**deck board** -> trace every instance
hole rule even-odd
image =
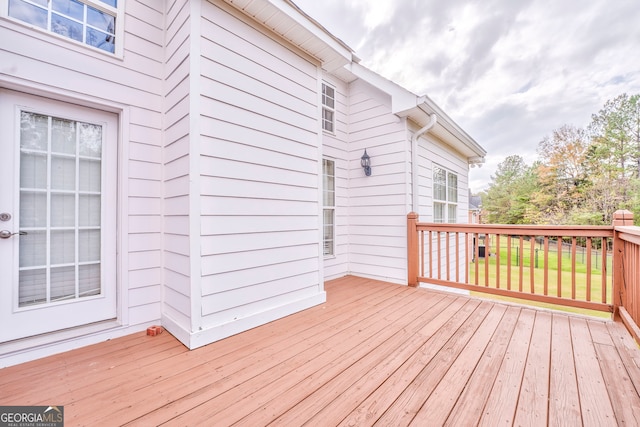
[[[189,352],[168,332],[152,338],[140,333],[0,370],[0,405],[65,405],[65,425],[284,425],[488,425],[637,425],[640,421],[640,350],[621,324],[422,289],[415,289],[357,277],[347,277],[326,283],[327,303]]]

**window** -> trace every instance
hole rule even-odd
[[[334,132],[335,126],[335,89],[322,82],[322,126],[323,130],[330,132]]]
[[[446,170],[441,167],[434,165],[433,172],[433,188],[434,210],[434,222],[439,223],[453,223],[457,222],[458,182],[457,174]]]
[[[8,8],[6,12],[8,16],[59,35],[110,53],[116,53],[116,39],[120,40],[120,32],[116,38],[116,23],[119,9],[118,2],[122,3],[122,0],[8,0]]]
[[[333,256],[335,253],[335,195],[335,162],[331,160],[323,159],[323,254],[326,256]]]

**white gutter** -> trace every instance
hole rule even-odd
[[[429,131],[437,122],[437,117],[435,113],[431,114],[429,123],[415,133],[412,138],[411,142],[412,162],[411,166],[412,180],[412,212],[418,213],[419,207],[419,170],[418,141],[421,136]]]

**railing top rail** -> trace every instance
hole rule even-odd
[[[613,237],[614,226],[603,226],[555,225],[518,225],[496,224],[473,224],[451,223],[435,223],[417,222],[417,229],[427,231],[460,232],[486,234],[500,234],[546,236],[559,236],[564,237],[568,236],[585,237]]]

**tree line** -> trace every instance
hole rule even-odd
[[[619,209],[627,209],[633,212],[636,221],[640,220],[640,94],[632,95],[623,94],[606,102],[598,114],[593,114],[591,122],[585,129],[565,124],[538,143],[538,160],[529,166],[520,155],[509,156],[499,165],[487,190],[481,193],[484,222],[510,224],[611,225],[613,213]]]

